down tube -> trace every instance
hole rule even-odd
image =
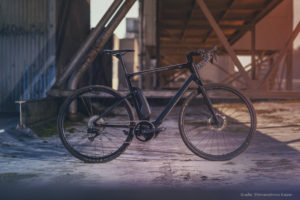
[[[175,106],[181,98],[184,93],[188,88],[193,80],[194,80],[195,76],[196,75],[192,74],[191,75],[181,88],[179,90],[176,95],[172,98],[166,107],[159,116],[153,123],[156,126],[154,127],[158,127],[162,122],[165,118]]]

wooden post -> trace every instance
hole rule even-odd
[[[286,85],[285,89],[288,90],[292,90],[293,88],[293,46],[292,44],[288,50],[286,57]]]
[[[160,21],[161,15],[160,17],[161,2],[162,1],[158,0],[156,2],[156,66],[159,67],[161,63],[160,50]],[[156,90],[160,85],[160,74],[157,72],[155,76],[156,76]]]
[[[276,70],[276,69],[280,63],[280,62],[285,54],[291,46],[293,42],[297,36],[300,30],[300,23],[299,21],[296,27],[291,35],[281,50],[279,54],[276,59],[276,60],[271,66],[267,73],[263,79],[260,83],[258,87],[258,89],[262,88],[266,83],[268,79],[271,75],[274,70]]]
[[[203,0],[197,0],[197,2],[201,9],[203,13],[212,27],[216,33],[216,34],[224,46],[226,50],[231,57],[234,63],[237,67],[239,71],[239,72],[245,81],[247,86],[250,88],[252,87],[251,84],[251,80],[245,70],[234,51],[227,39],[222,31],[220,27],[217,23],[209,10]]]
[[[144,0],[139,0],[139,71],[143,71],[144,69],[144,58],[145,60],[144,53],[145,55],[144,48]],[[143,87],[143,76],[139,76],[138,83],[138,87],[142,89]]]
[[[256,68],[255,57],[256,49],[255,45],[256,41],[255,35],[256,33],[255,28],[255,24],[252,25],[251,34],[251,54],[252,52],[251,59],[251,64],[252,64],[251,68],[252,80],[255,80],[256,78]]]

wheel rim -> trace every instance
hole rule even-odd
[[[122,152],[128,145],[132,138],[132,134],[129,128],[93,126],[93,121],[108,107],[114,104],[114,103],[121,98],[108,91],[95,88],[89,89],[91,90],[81,92],[68,101],[63,112],[61,123],[61,130],[63,141],[70,149],[73,154],[78,157],[78,155],[86,157],[90,159],[106,159]],[[127,125],[129,126],[132,120],[132,117],[128,107],[124,101],[96,121],[98,122],[98,124],[104,123],[109,124]],[[77,114],[70,114],[69,110],[74,105]]]
[[[223,120],[220,125],[213,124],[213,118],[204,101],[201,94],[196,94],[187,101],[189,101],[183,111],[184,118],[181,120],[183,136],[191,150],[196,153],[207,158],[226,159],[226,156],[231,157],[236,155],[241,152],[248,143],[251,138],[254,128],[255,121],[251,112],[250,106],[244,98],[236,91],[225,87],[214,87],[206,89],[208,95],[212,102],[217,118]]]

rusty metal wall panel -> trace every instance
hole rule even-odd
[[[0,112],[7,112],[16,111],[16,106],[14,101],[19,100],[27,100],[40,99],[46,97],[46,93],[55,81],[55,20],[55,0],[0,0],[0,88]]]

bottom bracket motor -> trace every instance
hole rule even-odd
[[[136,125],[134,129],[135,136],[139,141],[146,142],[154,138],[155,134],[155,127],[151,122],[147,121],[142,121],[137,124]]]

